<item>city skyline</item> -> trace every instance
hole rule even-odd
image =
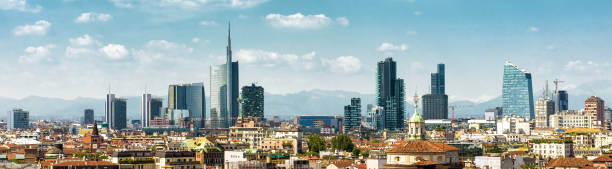
[[[371,11],[372,18],[358,11],[327,9],[323,10],[297,2],[259,1],[240,1],[234,4],[221,1],[214,4],[204,4],[191,8],[182,4],[155,4],[156,2],[133,2],[129,5],[104,1],[85,4],[79,1],[48,2],[28,1],[24,6],[10,6],[3,8],[0,14],[7,22],[0,24],[0,31],[7,35],[1,37],[5,80],[12,82],[0,85],[3,90],[1,96],[13,98],[23,98],[31,95],[72,99],[78,97],[102,98],[109,83],[116,94],[124,96],[138,96],[145,86],[151,86],[152,95],[165,95],[165,85],[192,82],[210,83],[206,67],[223,62],[225,22],[232,21],[235,37],[234,54],[241,63],[243,77],[239,87],[257,81],[271,93],[280,94],[316,89],[353,91],[370,94],[375,93],[375,86],[372,82],[376,61],[392,56],[402,67],[398,69],[399,77],[406,80],[406,90],[410,93],[417,89],[419,93],[427,93],[428,74],[435,71],[431,65],[443,62],[447,65],[449,100],[468,100],[482,102],[501,95],[501,64],[509,59],[534,73],[534,86],[540,86],[547,80],[558,78],[568,82],[561,84],[561,89],[568,89],[574,94],[609,96],[612,92],[608,84],[612,84],[604,72],[612,66],[605,58],[611,52],[603,45],[608,43],[609,30],[605,29],[611,23],[607,19],[610,13],[596,4],[549,2],[534,2],[515,16],[515,11],[502,7],[526,2],[505,2],[501,5],[478,1],[456,4],[459,8],[450,8],[435,2],[415,1],[386,1],[370,7],[360,3],[354,3],[353,7]],[[486,16],[479,12],[462,12],[461,9],[476,9],[481,12],[496,9],[493,15]],[[145,8],[154,7],[162,11],[172,11],[173,17]],[[341,7],[344,2],[320,2],[331,7]],[[165,25],[182,25],[184,30],[176,31]],[[565,11],[573,14],[555,17],[550,14]],[[455,31],[444,31],[438,25],[444,23]],[[507,18],[514,22],[494,22],[498,17]],[[375,19],[395,14],[404,18]],[[196,10],[206,15],[198,16],[185,14]],[[588,12],[573,8],[576,6],[588,7]],[[325,82],[335,80],[339,83],[310,83],[314,81]],[[307,20],[314,27],[301,27]],[[132,22],[122,30],[116,26]],[[304,41],[293,42],[292,38],[300,38]],[[459,22],[466,18],[472,19],[467,23]],[[487,46],[496,40],[499,45]],[[575,24],[584,25],[580,28],[573,28]],[[482,6],[473,6],[475,2],[480,2]],[[517,20],[529,16],[534,19]],[[285,22],[297,18],[299,22]],[[159,75],[153,79],[145,75]],[[477,64],[468,61],[478,59]],[[80,5],[84,8],[69,8]],[[385,13],[375,7],[385,9]],[[169,72],[163,68],[172,68]],[[482,85],[471,85],[475,82]]]

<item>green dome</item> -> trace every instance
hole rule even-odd
[[[409,120],[409,122],[424,122],[424,120],[421,115],[417,112],[415,111]]]

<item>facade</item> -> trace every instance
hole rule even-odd
[[[106,161],[66,161],[55,164],[51,164],[50,169],[91,169],[95,168],[106,169],[119,169],[119,165],[115,163],[113,163]]]
[[[503,108],[501,107],[495,107],[497,108],[493,108],[487,109],[485,111],[485,120],[491,120],[495,121],[501,119],[503,116]]]
[[[405,100],[404,83],[403,79],[399,79],[396,74],[397,72],[396,63],[393,59],[389,57],[382,61],[378,62],[377,69],[377,106],[383,107],[384,111],[384,115],[381,116],[380,122],[384,124],[384,129],[394,130],[403,128],[404,126],[405,113],[404,100]]]
[[[9,130],[18,129],[29,129],[29,111],[25,111],[22,109],[20,109],[16,108],[9,112],[9,117],[7,127]]]
[[[555,108],[555,104],[552,100],[547,97],[541,97],[543,98],[539,98],[535,105],[535,127],[538,128],[548,128],[549,126],[549,116],[553,114],[554,114]]]
[[[359,98],[352,98],[351,100],[351,104],[344,107],[344,120],[345,118],[344,125],[344,133],[349,133],[349,131],[358,130],[360,130],[361,126],[361,99]]]
[[[211,100],[210,103],[211,106],[210,111],[210,122],[213,128],[228,128],[236,123],[239,113],[238,98],[239,68],[238,62],[232,62],[231,38],[229,28],[228,30],[228,44],[226,50],[226,63],[221,65],[215,65],[210,67],[210,81],[211,85],[210,96]]]
[[[427,120],[428,119],[448,119],[448,95],[445,94],[445,68],[444,64],[438,64],[437,69],[437,73],[431,73],[431,94],[427,94],[423,96],[422,102],[423,112],[423,118]]]
[[[342,125],[343,121],[342,117],[336,116],[330,116],[310,115],[306,115],[302,116],[299,116],[296,118],[297,124],[303,127],[322,128],[326,127],[327,128],[332,128],[339,129]]]
[[[161,117],[162,99],[160,98],[154,98],[149,94],[146,93],[142,95],[141,106],[141,121],[142,127],[149,127],[150,125],[150,121],[154,119],[156,118],[154,117]]]
[[[84,112],[83,120],[83,124],[93,124],[94,122],[94,110],[92,109],[85,109]]]
[[[113,109],[114,111],[113,104],[114,100],[116,99],[115,94],[108,93],[106,96],[105,107],[105,121],[108,125],[109,127],[112,126],[112,122],[114,122],[110,119],[113,119]]]
[[[585,100],[584,112],[587,114],[590,114],[596,117],[596,120],[600,121],[604,121],[604,113],[605,109],[604,102],[601,98],[594,96],[592,96]]]
[[[555,113],[563,111],[568,110],[569,106],[568,98],[569,98],[567,91],[563,90],[559,90],[553,94],[553,99],[555,102]]]
[[[563,111],[549,116],[549,122],[550,128],[597,128],[601,127],[601,123],[597,119],[597,117],[593,114],[588,113],[584,112],[568,110],[569,111]]]
[[[115,94],[108,93],[106,97],[105,108],[105,118],[109,128],[117,130],[119,130],[123,129],[127,127],[126,111],[127,111],[126,107],[127,99],[123,98],[117,98],[116,99]]]
[[[111,154],[110,159],[111,163],[119,164],[120,168],[139,169],[154,169],[156,168],[154,158],[154,152],[147,150],[129,150],[127,151],[115,151]]]
[[[232,140],[237,140],[241,142],[242,143],[248,144],[250,148],[255,149],[259,148],[262,140],[266,137],[265,132],[263,128],[261,127],[242,127],[232,126],[234,127],[230,127],[229,135],[229,139]]]
[[[459,149],[455,147],[441,143],[437,143],[426,141],[406,141],[399,143],[395,144],[392,148],[387,151],[386,164],[383,166],[388,169],[401,168],[417,168],[417,166],[424,164],[428,164],[436,166],[442,165],[453,166],[459,166]]]
[[[370,104],[368,104],[367,111],[368,116],[367,114],[366,126],[367,126],[372,129],[378,130],[382,130],[385,128],[384,125],[383,121],[380,119],[384,119],[384,108],[379,106],[375,106]]]
[[[190,151],[157,151],[154,156],[155,164],[157,167],[157,169],[164,169],[169,168],[176,169],[183,168],[196,169],[200,169],[202,168],[200,164],[195,158],[195,153]]]
[[[168,110],[188,110],[188,117],[183,117],[189,121],[193,121],[194,128],[205,128],[206,117],[205,106],[206,106],[205,99],[205,91],[203,83],[193,83],[189,84],[181,84],[169,85],[168,94]]]
[[[503,115],[505,116],[514,114],[523,117],[527,119],[534,119],[534,106],[532,84],[532,77],[530,73],[514,64],[510,62],[506,62],[504,69],[502,92],[502,101]]]
[[[539,140],[531,140],[530,143],[531,147],[530,148],[530,153],[534,154],[539,155],[544,158],[550,158],[569,157],[573,156],[573,144],[571,141],[563,140],[541,139],[542,140],[538,139]]]
[[[255,117],[264,118],[264,91],[263,87],[259,86],[254,85],[256,84],[252,84],[249,86],[243,86],[242,88],[241,99],[240,98],[241,104],[241,116],[244,117]]]
[[[497,134],[524,134],[529,135],[531,130],[530,131],[530,127],[529,120],[521,116],[513,115],[509,115],[511,116],[505,116],[498,120],[497,125]]]

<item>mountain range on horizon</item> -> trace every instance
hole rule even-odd
[[[367,104],[375,104],[375,94],[364,94],[356,92],[336,90],[311,90],[288,94],[277,94],[265,93],[265,117],[278,116],[285,119],[300,115],[343,115],[343,106],[350,104],[350,99],[354,97],[362,98],[362,116],[366,116],[366,110]],[[0,110],[4,110],[8,113],[12,108],[21,108],[30,112],[31,120],[39,120],[43,119],[56,120],[62,119],[79,120],[82,118],[84,109],[90,108],[94,109],[96,118],[101,120],[104,115],[104,99],[78,97],[74,99],[66,99],[35,96],[30,96],[20,99],[4,98],[0,98]],[[455,114],[456,118],[463,117],[483,118],[485,109],[501,106],[501,95],[493,99],[483,102],[478,103],[469,101],[450,101],[449,105],[453,105],[462,106],[462,108],[457,108]],[[140,96],[125,96],[128,100],[127,105],[127,116],[129,120],[140,119]],[[586,95],[572,95],[570,92],[570,109],[582,109],[584,100],[590,96]],[[406,112],[406,116],[410,116],[414,111],[414,107],[411,101],[411,97],[407,97]],[[0,113],[0,119],[7,120],[7,114]],[[166,105],[166,96],[158,96],[164,98],[164,108]],[[449,119],[451,116],[451,111],[449,108]],[[209,108],[207,96],[207,109]],[[210,115],[207,110],[207,117]],[[539,94],[535,99],[539,98]]]

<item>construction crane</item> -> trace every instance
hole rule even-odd
[[[452,114],[451,124],[452,123],[454,123],[455,115],[455,108],[461,108],[470,107],[473,105],[450,105],[452,106],[448,106],[448,108],[451,108]]]
[[[555,92],[555,94],[558,93],[558,84],[561,83],[565,82],[566,81],[561,81],[557,79],[556,78],[553,82],[555,86],[554,94]]]

